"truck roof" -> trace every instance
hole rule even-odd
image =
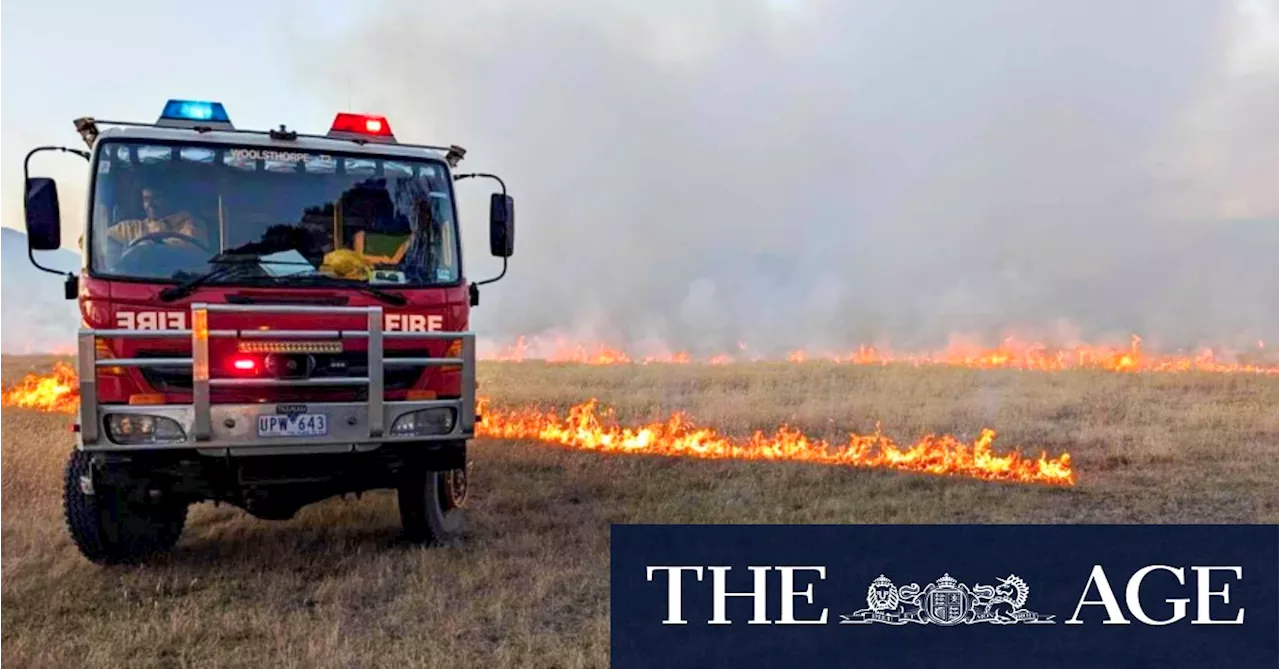
[[[226,130],[210,130],[198,131],[191,128],[141,125],[112,126],[110,121],[96,121],[103,126],[99,134],[97,142],[109,139],[148,140],[223,144],[236,146],[269,148],[285,151],[309,151],[364,154],[375,156],[392,156],[408,158],[445,160],[445,152],[436,147],[407,144],[374,142],[359,142],[348,139],[321,137],[299,134],[295,140],[275,139],[265,132]]]

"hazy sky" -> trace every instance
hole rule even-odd
[[[20,157],[35,143],[80,144],[70,123],[76,116],[150,120],[170,96],[222,100],[236,125],[323,131],[338,110],[382,112],[405,141],[459,143],[471,150],[463,167],[496,171],[507,177],[517,203],[517,251],[508,279],[487,289],[476,326],[498,334],[557,329],[616,339],[717,349],[744,337],[768,345],[839,344],[848,340],[934,338],[949,332],[1072,324],[1087,333],[1140,331],[1177,340],[1276,334],[1277,253],[1256,244],[1277,238],[1277,11],[1275,2],[1028,3],[1020,0],[855,2],[802,0],[469,2],[223,2],[212,5],[131,0],[97,3],[11,0],[3,4],[3,225],[21,228]],[[468,183],[462,204],[469,279],[497,269],[484,244],[485,187]],[[73,198],[82,197],[83,168],[75,157],[47,157],[38,165]],[[1238,220],[1264,221],[1264,235],[1220,227]],[[79,202],[66,203],[67,244]]]
[[[16,0],[3,3],[0,28],[3,32],[0,84],[4,100],[2,116],[3,225],[22,229],[21,170],[23,155],[36,145],[57,144],[84,148],[71,122],[80,116],[137,121],[154,121],[169,97],[224,100],[234,123],[243,127],[264,128],[284,123],[314,131],[327,129],[342,91],[313,91],[297,76],[299,55],[290,49],[298,31],[309,29],[329,31],[356,20],[361,1],[317,0],[313,2],[224,0],[215,4],[196,5],[155,0],[128,0],[98,3],[75,0]],[[87,180],[83,161],[75,157],[41,154],[32,166],[59,178],[59,189],[83,188]],[[64,217],[67,231],[80,229],[70,215]],[[73,247],[76,236],[64,233],[64,244]]]

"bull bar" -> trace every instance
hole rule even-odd
[[[195,303],[191,305],[191,329],[157,330],[121,329],[80,329],[78,333],[78,372],[80,392],[78,448],[83,451],[108,452],[191,449],[229,449],[227,453],[284,447],[349,446],[356,451],[396,442],[463,440],[473,438],[476,417],[475,332],[384,332],[382,307],[338,307],[299,305],[252,305]],[[368,339],[366,377],[293,378],[210,378],[209,340],[215,337],[247,339]],[[321,436],[291,437],[259,437],[254,430],[258,415],[287,412],[293,403],[212,404],[211,387],[368,386],[367,402],[306,402],[307,410],[327,413],[328,434]],[[192,400],[191,404],[102,405],[98,402],[96,370],[100,367],[184,367],[192,369]],[[461,391],[458,399],[386,401],[384,397],[384,369],[391,365],[423,367],[461,366]],[[210,313],[257,313],[318,315],[366,315],[366,330],[261,330],[209,329]],[[113,442],[105,426],[107,414],[147,415],[172,419],[182,427],[186,440],[129,444]],[[97,358],[97,338],[191,338],[191,357]],[[453,426],[447,433],[403,436],[387,434],[387,427],[406,414],[435,407],[454,409]],[[461,340],[461,357],[384,358],[383,339]]]

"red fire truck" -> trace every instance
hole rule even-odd
[[[172,547],[181,535],[190,505],[204,500],[234,505],[264,519],[290,519],[301,507],[331,497],[381,488],[396,489],[404,534],[413,541],[438,542],[456,535],[467,490],[467,445],[476,424],[475,337],[468,329],[470,307],[478,305],[479,285],[502,278],[513,249],[513,201],[496,175],[455,173],[463,148],[399,143],[385,117],[342,113],[325,135],[307,135],[284,127],[262,131],[235,129],[221,103],[171,99],[156,124],[80,119],[74,124],[90,150],[39,146],[24,162],[26,224],[32,262],[43,269],[33,252],[61,248],[57,184],[27,171],[32,156],[43,151],[71,152],[89,161],[89,183],[80,272],[65,275],[67,299],[77,299],[83,319],[78,336],[79,408],[76,445],[66,465],[64,499],[68,530],[84,557],[99,563],[136,561]],[[454,184],[469,177],[492,178],[502,189],[490,196],[489,250],[503,262],[501,275],[471,284],[464,278]]]

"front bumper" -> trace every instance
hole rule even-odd
[[[301,437],[258,437],[257,418],[263,415],[278,415],[283,407],[298,407],[296,403],[285,405],[263,403],[214,405],[210,407],[210,433],[207,439],[197,440],[192,437],[196,424],[196,408],[190,405],[101,406],[98,411],[100,426],[108,414],[163,417],[178,422],[187,437],[185,441],[131,444],[113,442],[108,431],[102,428],[97,443],[81,443],[81,450],[93,452],[115,452],[188,449],[210,450],[206,454],[222,454],[226,448],[234,455],[260,451],[264,454],[288,452],[301,447],[329,447],[320,450],[331,452],[366,449],[385,444],[430,441],[466,440],[474,437],[474,417],[468,427],[456,418],[450,431],[436,434],[398,436],[388,434],[370,437],[370,406],[366,403],[318,402],[305,404],[307,414],[325,414],[329,428],[326,435]],[[451,408],[456,416],[462,415],[462,400],[431,400],[422,401],[386,402],[382,404],[381,424],[392,425],[402,416],[422,409]]]
[[[78,449],[96,452],[195,449],[205,453],[244,454],[300,450],[306,447],[327,450],[364,450],[391,443],[471,439],[475,433],[475,335],[470,332],[382,332],[382,307],[324,307],[293,305],[242,305],[197,303],[191,306],[191,330],[81,329],[78,340],[80,403]],[[331,379],[260,379],[210,378],[209,343],[211,337],[279,340],[368,339],[368,376]],[[367,386],[367,402],[306,402],[304,412],[326,414],[328,429],[324,436],[290,437],[258,437],[257,416],[299,410],[297,403],[211,404],[210,387],[250,385],[272,387]],[[101,405],[97,400],[97,367],[191,366],[193,403],[176,405]],[[414,366],[456,366],[461,368],[461,394],[457,399],[385,402],[382,373],[387,365]],[[368,317],[366,330],[210,330],[210,312],[362,315]],[[97,360],[97,337],[191,337],[192,358],[146,358]],[[150,415],[174,420],[183,428],[186,440],[132,444],[113,442],[105,424],[107,414]],[[461,340],[460,358],[383,358],[383,338]],[[417,410],[439,408],[453,409],[452,427],[447,433],[394,436],[388,430],[402,416]]]

